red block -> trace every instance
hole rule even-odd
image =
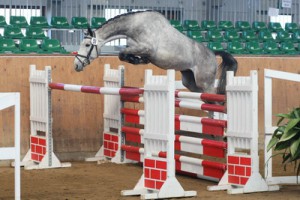
[[[110,141],[111,139],[111,135],[106,133],[105,132],[103,138],[104,136],[104,140]]]
[[[39,155],[38,158],[39,156],[38,161],[42,161],[42,160],[44,156],[43,155]]]
[[[104,149],[104,155],[108,157],[111,157],[110,151],[106,149]]]
[[[118,142],[118,136],[114,135],[113,136],[112,134],[111,139],[113,142]]]
[[[240,164],[242,165],[246,165],[251,166],[251,158],[247,157],[241,157],[240,160]]]
[[[155,188],[159,190],[163,185],[165,183],[161,181],[156,181],[156,187]]]
[[[35,144],[31,144],[31,152],[35,153],[36,151],[36,147],[35,149],[36,145]]]
[[[43,155],[47,154],[46,153],[46,147],[43,147]]]
[[[106,141],[103,142],[104,148],[108,148],[108,142]]]
[[[41,154],[43,154],[43,148],[40,146],[36,146],[36,153]]]
[[[108,142],[108,149],[109,149],[113,150],[114,148],[114,143],[112,142]]]
[[[234,165],[228,165],[228,173],[231,174],[235,174]]]
[[[238,175],[245,176],[245,167],[243,166],[235,166],[235,175]]]
[[[145,164],[144,162],[145,167],[155,168],[155,160],[149,159],[145,159]]]
[[[167,172],[165,171],[161,171],[161,180],[166,180],[167,178]]]
[[[150,169],[148,168],[144,168],[144,174],[145,178],[150,178]]]
[[[246,176],[250,177],[251,175],[251,167],[246,167]]]
[[[31,159],[34,161],[38,161],[38,154],[32,153],[31,154]]]
[[[247,182],[249,178],[247,177],[241,177],[240,184],[242,185],[246,185]]]
[[[155,181],[147,179],[145,179],[144,182],[145,187],[153,189],[155,189]]]
[[[237,176],[228,175],[228,182],[234,184],[240,184],[239,177]]]
[[[118,143],[115,143],[114,146],[114,150],[117,151],[118,149]]]
[[[239,161],[239,157],[237,156],[228,156],[228,163],[233,164],[240,164]]]
[[[157,160],[156,163],[156,168],[161,169],[165,169],[166,171],[167,167],[167,162],[165,161],[161,161]]]
[[[36,144],[38,144],[38,138],[33,136],[31,136],[31,143]]]
[[[161,172],[160,174],[161,171],[160,170],[152,169],[151,172],[150,176],[153,180],[154,179],[160,180],[161,178]]]
[[[39,138],[39,144],[43,146],[46,146],[46,140],[41,138]]]

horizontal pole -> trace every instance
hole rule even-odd
[[[57,90],[71,91],[75,92],[79,92],[95,94],[117,95],[128,95],[132,96],[139,95],[144,93],[144,90],[139,88],[114,88],[104,87],[88,86],[78,85],[59,83],[49,83],[49,88]]]

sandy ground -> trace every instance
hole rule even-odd
[[[67,168],[40,170],[21,170],[21,191],[23,200],[111,200],[136,200],[141,198],[137,196],[133,197],[122,197],[119,191],[126,189],[132,189],[141,175],[142,169],[139,165],[131,164],[121,165],[110,163],[104,163],[100,165],[95,163],[79,162],[73,162],[71,168]],[[199,199],[229,200],[241,199],[245,200],[250,199],[256,199],[289,200],[300,199],[300,185],[292,186],[282,186],[281,190],[277,192],[271,192],[257,193],[238,195],[229,195],[224,191],[210,192],[206,190],[207,186],[216,184],[213,182],[178,175],[177,178],[185,190],[196,190],[198,193],[197,197],[189,198],[185,198],[190,200]],[[14,183],[14,172],[13,168],[7,167],[0,167],[0,200],[7,200],[14,199],[14,193],[13,189]]]

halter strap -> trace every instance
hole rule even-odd
[[[85,36],[84,39],[90,39],[91,41],[91,47],[87,55],[85,56],[86,55],[76,54],[75,57],[75,59],[76,57],[83,66],[85,63],[89,65],[90,63],[90,57],[93,50],[95,47],[96,51],[96,52],[98,56],[97,40],[95,36],[95,32],[93,30],[93,37],[89,36]],[[84,58],[83,60],[79,59],[79,57]]]

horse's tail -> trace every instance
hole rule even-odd
[[[231,54],[224,51],[214,51],[215,55],[220,55],[222,58],[222,62],[220,65],[220,70],[221,70],[218,84],[217,89],[217,94],[225,94],[226,92],[226,72],[229,71],[234,71],[234,75],[236,73],[238,66],[238,64],[236,60]]]

